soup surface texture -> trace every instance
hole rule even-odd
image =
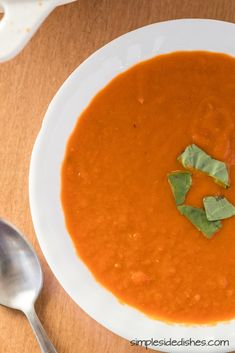
[[[202,208],[202,198],[207,195],[224,195],[235,205],[235,59],[225,54],[199,52],[177,52],[159,56],[139,64],[119,75],[98,93],[81,116],[68,142],[62,169],[62,202],[67,227],[79,255],[98,281],[122,301],[155,318],[173,322],[196,323],[206,323],[227,320],[235,317],[235,216],[223,221],[223,227],[209,240],[178,212],[167,178],[169,172],[183,169],[177,158],[187,146],[194,143],[214,158],[226,162],[229,168],[231,187],[225,190],[204,173],[193,171],[193,183],[186,199],[186,204]]]

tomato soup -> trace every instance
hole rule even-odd
[[[235,318],[235,217],[223,220],[223,227],[209,240],[178,211],[167,178],[167,173],[183,169],[177,158],[188,145],[196,144],[214,158],[225,162],[229,170],[231,187],[225,190],[204,173],[192,171],[192,186],[186,197],[186,203],[201,208],[204,195],[224,195],[235,205],[235,58],[222,54],[196,51],[192,52],[177,52],[159,56],[134,66],[114,79],[96,95],[79,119],[68,142],[62,169],[62,202],[67,228],[79,256],[100,283],[115,295],[120,301],[136,308],[151,317],[171,322],[196,323],[210,323]]]

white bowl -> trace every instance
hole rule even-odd
[[[113,41],[96,52],[74,71],[61,87],[50,104],[33,150],[30,168],[29,186],[31,211],[34,225],[40,246],[49,265],[62,286],[76,303],[95,320],[113,332],[129,340],[136,339],[171,339],[191,338],[195,340],[205,340],[226,339],[230,341],[230,346],[186,346],[156,346],[151,348],[168,352],[202,352],[230,352],[235,349],[235,320],[211,326],[201,325],[195,326],[171,324],[151,319],[128,305],[123,305],[108,291],[99,284],[76,254],[71,240],[65,226],[60,197],[61,180],[60,178],[61,166],[64,156],[67,141],[77,121],[78,117],[96,93],[109,82],[112,78],[136,63],[159,54],[180,50],[203,50],[227,53],[235,56],[235,25],[223,22],[210,20],[190,20],[186,19],[153,24],[131,32]]]

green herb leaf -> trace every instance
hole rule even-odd
[[[200,148],[194,144],[192,144],[186,148],[184,152],[177,158],[182,164],[186,168],[194,168],[203,172],[204,172],[215,179],[215,181],[224,187],[230,187],[229,178],[227,167],[225,163],[212,158]]]
[[[192,180],[191,173],[186,171],[176,171],[168,174],[167,178],[172,190],[176,204],[178,205],[182,204],[185,200],[186,195],[190,188],[192,184]]]
[[[224,196],[209,196],[203,198],[203,201],[207,218],[210,221],[212,221],[224,219],[231,217],[235,215],[235,206],[228,201]]]
[[[222,223],[219,221],[209,221],[206,216],[206,212],[203,209],[190,206],[186,205],[182,205],[177,207],[180,213],[183,215],[200,231],[208,238],[210,238],[222,227]]]

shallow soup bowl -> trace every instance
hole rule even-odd
[[[137,340],[149,340],[138,343],[156,350],[166,352],[230,352],[235,350],[235,320],[211,325],[192,325],[174,324],[152,319],[132,307],[120,303],[118,299],[96,281],[91,273],[77,255],[65,225],[60,195],[61,189],[61,168],[68,139],[75,126],[79,116],[99,90],[105,86],[110,80],[133,65],[141,61],[163,53],[168,53],[181,50],[202,50],[225,53],[235,56],[235,24],[210,20],[190,20],[186,19],[153,24],[128,33],[106,45],[91,56],[74,71],[61,87],[50,104],[34,147],[31,160],[29,184],[31,213],[38,240],[45,257],[54,274],[62,286],[74,301],[89,315],[106,328],[130,341],[130,347],[135,344]],[[176,344],[171,340],[180,341]]]

